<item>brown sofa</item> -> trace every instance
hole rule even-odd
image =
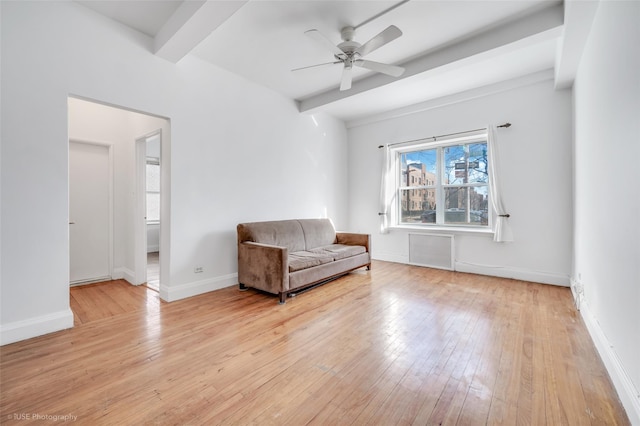
[[[285,303],[287,296],[303,289],[362,267],[371,268],[370,245],[370,235],[350,233],[336,232],[330,219],[302,219],[262,222],[237,224],[238,259],[238,280],[241,291],[251,287],[270,293],[279,295],[280,304]]]

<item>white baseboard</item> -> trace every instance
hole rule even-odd
[[[580,312],[593,341],[607,370],[629,419],[632,425],[640,425],[640,389],[636,389],[621,363],[613,347],[608,340],[590,309],[587,303],[582,300]]]
[[[132,284],[136,283],[135,282],[135,272],[125,267],[117,267],[119,268],[114,268],[112,276],[112,279],[123,279]]]
[[[557,274],[530,270],[521,268],[499,267],[471,264],[463,262],[455,261],[455,270],[461,272],[515,279],[520,280],[567,287],[570,287],[570,280],[569,275]]]
[[[168,287],[163,285],[160,286],[160,296],[162,300],[170,302],[190,297],[231,286],[238,284],[238,274],[236,273],[193,282],[175,286]]]
[[[570,286],[574,304],[577,310],[580,312],[583,299],[583,287],[581,283],[572,277],[570,280]]]
[[[570,287],[570,280],[569,275],[555,274],[518,268],[502,267],[497,267],[473,264],[462,262],[455,260],[454,265],[455,271],[482,275],[493,276],[554,285],[568,287]],[[378,251],[372,254],[372,259],[397,263],[410,264],[408,256],[403,256],[396,253],[384,252]]]
[[[397,253],[376,251],[371,253],[372,259],[377,260],[385,261],[395,263],[399,263],[408,264],[409,260],[408,256],[397,255]]]
[[[64,310],[37,317],[6,324],[0,325],[0,345],[4,345],[8,344],[73,327],[74,323],[73,312],[69,309]]]

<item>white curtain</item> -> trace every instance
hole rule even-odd
[[[380,233],[385,234],[389,232],[390,221],[391,219],[392,202],[395,188],[394,187],[394,177],[393,156],[388,145],[381,148],[383,152],[382,157],[382,170],[380,192],[379,218],[380,222]]]
[[[499,242],[509,242],[513,241],[513,234],[509,222],[509,218],[502,199],[501,192],[501,188],[499,184],[498,167],[499,152],[496,134],[496,127],[493,125],[488,125],[488,151],[490,194],[491,203],[496,215],[496,220],[494,226],[494,241]]]

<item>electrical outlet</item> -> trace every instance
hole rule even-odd
[[[203,271],[203,267],[201,266],[197,266],[195,267],[194,268],[194,273],[202,273]]]

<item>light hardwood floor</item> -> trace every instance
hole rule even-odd
[[[278,305],[277,298],[253,291],[240,292],[234,287],[170,303],[161,302],[154,291],[120,282],[75,288],[71,290],[76,328],[0,347],[1,424],[24,423],[14,419],[22,414],[76,415],[75,424],[284,425],[411,424],[428,425],[627,425],[628,421],[608,377],[566,288],[374,261],[372,272],[361,270],[288,300],[285,305]]]
[[[147,281],[146,286],[159,292],[159,252],[151,252],[147,254]]]

